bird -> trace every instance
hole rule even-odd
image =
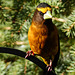
[[[31,50],[27,52],[26,56],[24,57],[26,58],[31,55],[37,54],[35,55],[42,56],[40,57],[44,60],[43,61],[47,66],[47,70],[50,71],[54,70],[55,66],[56,67],[58,59],[59,59],[60,49],[59,36],[57,28],[53,23],[52,20],[52,9],[50,5],[46,3],[40,3],[36,8],[36,9],[33,16],[31,26],[29,28],[28,34],[28,38]]]

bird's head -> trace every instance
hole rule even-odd
[[[36,23],[40,23],[40,24],[46,20],[48,19],[52,19],[52,12],[51,14],[52,11],[51,6],[46,3],[40,3],[37,7],[33,17],[33,19]]]

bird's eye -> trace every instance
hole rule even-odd
[[[40,15],[44,15],[43,14],[40,10],[39,13]]]

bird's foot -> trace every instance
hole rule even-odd
[[[29,57],[31,55],[35,56],[34,55],[34,54],[32,50],[28,51],[27,50],[25,58]]]
[[[46,71],[52,71],[52,60],[50,60],[50,64],[47,66],[48,70]]]
[[[52,71],[52,66],[48,65],[47,68],[49,69],[46,71]]]

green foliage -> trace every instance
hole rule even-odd
[[[36,8],[39,3],[44,2],[49,3],[47,4],[51,5],[52,9],[53,22],[57,27],[59,32],[60,40],[60,46],[61,50],[60,57],[58,64],[55,70],[56,70],[57,75],[75,75],[75,1],[73,0],[69,1],[71,0],[0,0],[0,46],[3,47],[7,47],[16,48],[18,49],[26,52],[26,51],[30,50],[30,48],[28,40],[28,35],[27,37],[29,27],[30,27],[32,19],[32,17]],[[0,75],[31,75],[42,75],[42,70],[36,65],[30,61],[24,59],[16,56],[15,55],[5,54],[0,54]]]

